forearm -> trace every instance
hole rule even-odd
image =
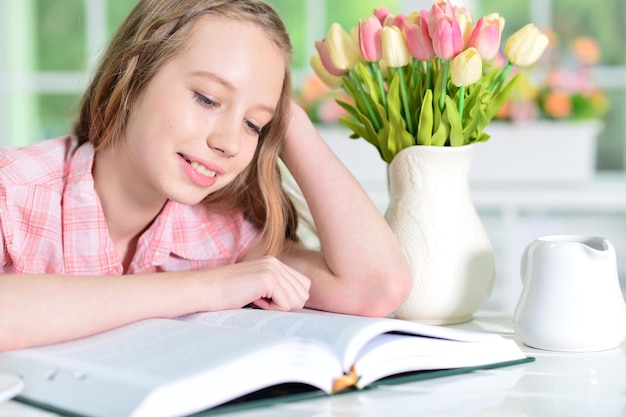
[[[173,276],[169,274],[150,274],[146,275],[111,276],[102,277],[57,275],[0,275],[0,350],[57,342],[91,334],[149,317],[171,317],[193,310],[198,303],[197,298],[198,282],[192,274]]]
[[[246,261],[205,270],[117,276],[18,275],[0,275],[0,351],[63,341],[92,334],[146,318],[172,317],[188,313],[237,308],[253,303],[262,308],[277,310],[289,310],[302,308],[309,295],[310,279],[273,257],[255,257]]]
[[[311,273],[313,282],[309,305],[318,307],[328,303],[336,304],[337,300],[332,300],[333,294],[344,300],[354,297],[360,297],[362,301],[350,307],[359,313],[380,315],[378,311],[388,310],[407,294],[409,274],[406,260],[395,236],[365,191],[319,135],[312,124],[296,109],[281,156],[300,187],[314,218],[322,248],[323,256],[330,278],[319,273],[319,262]],[[323,282],[317,285],[315,281],[330,279],[336,282]],[[375,312],[366,311],[369,305]],[[388,295],[388,303],[383,299]],[[304,261],[302,267],[306,268]]]

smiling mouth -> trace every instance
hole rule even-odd
[[[191,168],[198,173],[204,176],[209,177],[216,177],[218,172],[208,169],[206,166],[202,165],[195,161],[191,161],[183,155],[180,156],[186,161],[186,162],[190,164]]]

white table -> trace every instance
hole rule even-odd
[[[520,343],[525,353],[536,358],[535,362],[515,366],[390,386],[380,386],[374,389],[298,402],[277,404],[273,406],[223,414],[227,417],[406,417],[410,416],[449,417],[557,417],[561,416],[572,417],[626,417],[626,343],[616,350],[588,353],[566,353],[543,351],[529,348]],[[472,321],[455,327],[478,331],[498,333],[516,339],[510,317],[497,313],[479,312]],[[38,412],[14,403],[0,404],[0,417],[45,417]]]

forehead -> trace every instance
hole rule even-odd
[[[268,33],[257,24],[245,21],[240,21],[214,16],[205,16],[197,21],[191,30],[188,45],[179,57],[189,71],[210,71],[218,74],[234,84],[248,87],[252,84],[268,93],[268,91],[276,91],[276,102],[281,91],[286,68],[286,57],[273,40],[269,37]]]

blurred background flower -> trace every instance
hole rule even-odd
[[[544,31],[551,39],[550,45],[541,59],[534,67],[519,69],[520,79],[510,99],[496,115],[496,119],[523,122],[537,119],[568,120],[584,120],[600,118],[609,110],[609,103],[605,91],[594,85],[592,78],[592,69],[601,59],[601,51],[597,42],[592,37],[579,37],[565,47],[561,45],[555,33],[549,30]]]
[[[299,89],[295,92],[294,99],[307,113],[314,123],[327,124],[337,124],[340,117],[345,117],[349,114],[335,100],[340,99],[343,101],[351,101],[347,95],[338,90],[330,89],[319,77],[314,74],[310,74],[304,81]]]

